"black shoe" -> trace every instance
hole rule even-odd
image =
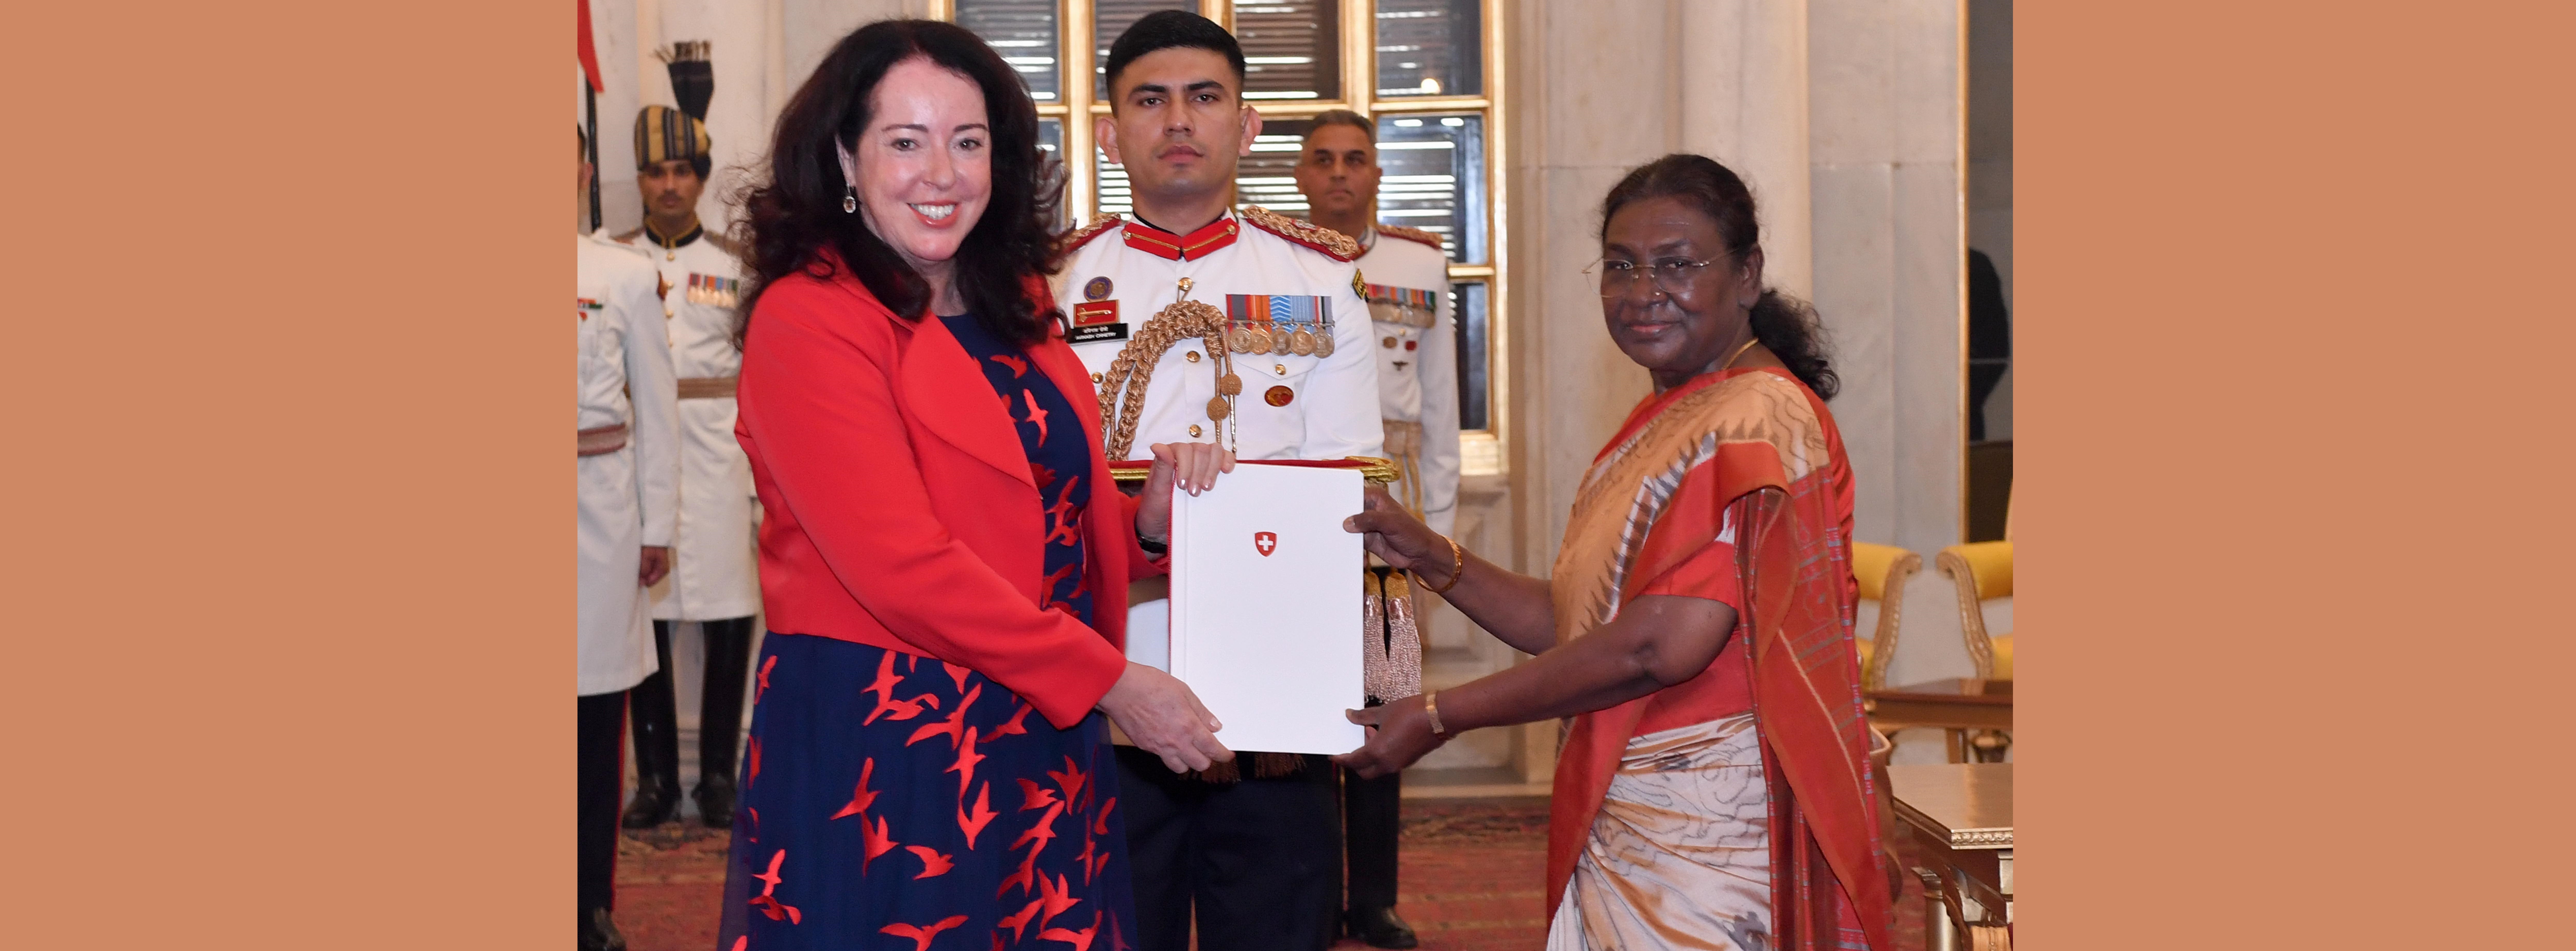
[[[628,946],[626,940],[615,926],[609,910],[605,908],[594,908],[586,911],[581,915],[579,945],[580,951],[626,951]]]
[[[704,825],[711,829],[730,829],[735,797],[735,786],[729,776],[709,775],[701,779],[692,794]]]
[[[678,818],[681,804],[676,788],[665,787],[657,783],[647,783],[639,787],[623,813],[621,824],[625,829],[649,829]]]
[[[1345,914],[1345,926],[1351,935],[1360,938],[1372,947],[1390,949],[1408,949],[1418,947],[1418,939],[1414,931],[1390,908],[1354,909]]]

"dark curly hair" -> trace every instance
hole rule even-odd
[[[1673,197],[1709,216],[1717,227],[1727,254],[1739,264],[1760,247],[1756,204],[1741,177],[1721,164],[1700,154],[1670,154],[1632,170],[1608,192],[1602,207],[1602,237],[1605,241],[1608,221],[1625,204],[1658,197]],[[1753,334],[1803,383],[1821,399],[1831,400],[1839,390],[1839,378],[1831,367],[1824,328],[1809,304],[1767,287],[1749,314]]]
[[[1063,315],[1031,294],[1030,279],[1057,270],[1049,226],[1064,191],[1061,169],[1041,155],[1036,109],[1015,72],[974,33],[948,22],[888,19],[861,27],[836,44],[787,104],[776,125],[765,180],[747,187],[737,199],[746,212],[734,235],[746,250],[752,283],[740,304],[734,334],[737,345],[747,338],[759,296],[774,282],[801,270],[823,280],[834,276],[821,251],[829,247],[859,281],[893,313],[916,322],[928,312],[934,289],[856,215],[841,209],[848,187],[837,158],[837,147],[851,147],[869,122],[872,93],[894,65],[919,57],[974,81],[984,95],[991,138],[991,195],[988,205],[957,251],[955,275],[959,293],[980,324],[1022,347],[1042,341]]]

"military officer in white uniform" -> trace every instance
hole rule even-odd
[[[698,221],[697,206],[711,170],[711,141],[702,118],[656,104],[642,109],[635,126],[638,184],[645,210],[643,224],[615,239],[638,250],[657,269],[672,361],[678,376],[681,498],[671,575],[651,590],[655,643],[661,670],[636,687],[631,705],[637,761],[637,788],[622,821],[628,828],[648,828],[678,817],[680,809],[676,700],[671,659],[675,622],[695,622],[705,644],[699,726],[699,779],[692,793],[706,826],[728,829],[732,817],[741,710],[759,600],[754,543],[754,493],[749,463],[733,432],[736,414],[734,391],[741,355],[732,338],[743,273],[737,248]]]
[[[1260,210],[1230,208],[1235,170],[1260,124],[1241,96],[1245,60],[1233,36],[1197,14],[1166,10],[1139,19],[1113,46],[1106,63],[1113,113],[1099,119],[1097,140],[1131,178],[1136,216],[1099,220],[1065,237],[1069,249],[1054,290],[1071,323],[1069,341],[1114,403],[1103,421],[1111,459],[1149,459],[1152,443],[1216,441],[1245,459],[1321,459],[1383,455],[1376,364],[1356,269],[1357,246],[1346,237]],[[1337,830],[1332,765],[1322,758],[1244,750],[1229,767],[1190,776],[1173,774],[1153,755],[1121,745],[1117,758],[1138,912],[1136,943],[1143,951],[1184,951],[1194,920],[1200,947],[1317,951],[1331,942]],[[1129,647],[1140,662],[1156,663],[1167,646],[1166,603],[1132,591]],[[1206,321],[1176,339],[1169,331],[1191,313]],[[1213,308],[1216,314],[1174,305],[1184,299]],[[1131,407],[1137,415],[1130,433],[1120,422]]]
[[[611,919],[621,740],[626,691],[657,670],[645,588],[666,575],[678,504],[676,392],[653,268],[632,250],[598,237],[576,235],[577,337],[577,463],[578,869],[583,948],[623,948]],[[586,194],[593,168],[577,158],[579,189]]]
[[[1359,260],[1371,313],[1387,454],[1399,463],[1404,477],[1390,489],[1393,496],[1445,537],[1452,531],[1459,469],[1459,427],[1454,328],[1446,258],[1436,234],[1374,222],[1374,203],[1381,177],[1372,121],[1346,109],[1319,113],[1304,141],[1294,174],[1316,224],[1355,236],[1365,251]],[[1417,947],[1418,938],[1396,913],[1401,773],[1369,780],[1347,772],[1343,777],[1348,882],[1343,917],[1345,931],[1376,947],[1399,949]],[[1391,600],[1404,599],[1402,575],[1380,569]],[[1419,641],[1395,646],[1400,651],[1419,652]],[[1398,697],[1371,697],[1371,705]],[[1390,613],[1410,606],[1388,605]]]

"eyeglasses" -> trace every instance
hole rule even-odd
[[[1627,296],[1641,278],[1650,274],[1655,289],[1669,296],[1687,296],[1692,289],[1690,282],[1702,270],[1720,259],[1693,260],[1680,258],[1661,258],[1642,268],[1634,261],[1605,259],[1584,270],[1588,274],[1598,271],[1599,289],[1603,298],[1619,298]]]

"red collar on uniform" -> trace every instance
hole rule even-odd
[[[1128,246],[1173,261],[1200,259],[1235,242],[1238,236],[1239,224],[1234,215],[1228,214],[1186,236],[1173,234],[1135,220],[1129,220],[1124,225],[1122,236]]]

